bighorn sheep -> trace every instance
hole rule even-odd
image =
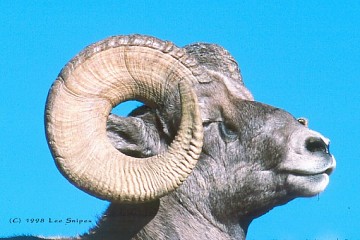
[[[325,189],[329,181],[329,175],[335,167],[335,159],[329,152],[329,140],[318,133],[307,128],[307,120],[301,119],[297,120],[286,111],[253,101],[252,95],[244,86],[237,64],[230,54],[220,46],[200,43],[179,48],[170,43],[146,36],[133,35],[111,37],[87,47],[65,66],[52,86],[47,99],[45,116],[47,140],[57,166],[63,175],[77,187],[94,196],[108,200],[111,204],[96,227],[78,239],[245,239],[248,227],[253,219],[264,214],[276,206],[284,204],[297,197],[314,196]],[[127,117],[120,117],[110,113],[117,104],[130,99],[137,99],[146,105],[136,109]]]

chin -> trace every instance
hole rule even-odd
[[[303,176],[297,175],[292,175],[290,174],[287,179],[287,183],[289,188],[290,188],[293,193],[300,197],[311,197],[323,192],[328,185],[329,183],[329,175],[326,173],[322,173],[320,174]]]

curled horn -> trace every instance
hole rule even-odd
[[[111,37],[87,47],[69,62],[62,70],[50,89],[46,104],[45,115],[45,124],[48,143],[57,166],[61,172],[68,180],[81,189],[99,198],[119,202],[139,202],[150,201],[165,195],[179,186],[191,172],[196,163],[201,151],[203,139],[202,123],[196,95],[193,89],[193,85],[197,80],[196,75],[201,74],[201,70],[196,61],[187,55],[184,49],[176,47],[172,43],[145,36],[132,35]],[[107,137],[106,128],[107,119],[112,109],[121,102],[132,99],[139,100],[152,107],[160,107],[165,95],[174,90],[179,91],[182,112],[179,129],[174,139],[166,152],[148,158],[138,159],[123,154],[114,148]]]

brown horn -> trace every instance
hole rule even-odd
[[[194,167],[201,152],[203,134],[201,117],[199,111],[196,94],[191,86],[197,81],[196,75],[201,74],[201,70],[196,61],[187,55],[183,49],[178,48],[171,43],[162,41],[151,37],[133,35],[111,37],[102,41],[89,46],[69,62],[63,69],[49,91],[45,113],[45,121],[48,143],[58,168],[65,177],[79,188],[99,198],[120,202],[138,202],[149,201],[160,197],[177,188],[186,178]],[[108,116],[113,107],[124,101],[131,99],[139,100],[150,106],[155,107],[161,104],[166,93],[174,89],[178,89],[180,95],[182,112],[180,125],[177,135],[165,153],[143,159],[139,159],[127,156],[116,150],[111,144],[106,132],[106,124]]]

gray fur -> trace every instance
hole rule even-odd
[[[80,238],[85,239],[158,239],[245,239],[248,227],[252,220],[266,213],[276,206],[284,204],[297,197],[311,196],[313,192],[305,191],[306,186],[299,187],[288,181],[288,173],[283,162],[292,156],[289,149],[291,144],[300,142],[298,151],[326,163],[331,162],[333,158],[328,152],[328,143],[311,143],[293,138],[304,133],[305,138],[322,139],[322,136],[308,129],[304,121],[299,121],[283,110],[253,101],[251,93],[244,86],[237,64],[227,51],[217,45],[203,44],[193,44],[185,48],[206,70],[208,78],[199,79],[199,84],[195,87],[201,108],[204,130],[204,143],[203,150],[197,165],[186,181],[175,191],[157,201],[140,204],[126,204],[112,203],[99,221],[98,225]],[[132,112],[129,117],[110,116],[108,122],[108,135],[115,147],[126,154],[137,157],[148,157],[164,151],[174,138],[180,119],[178,105],[179,100],[176,93],[164,102],[163,108],[154,110],[144,106],[140,107]],[[326,168],[326,173],[330,175],[335,163]]]

